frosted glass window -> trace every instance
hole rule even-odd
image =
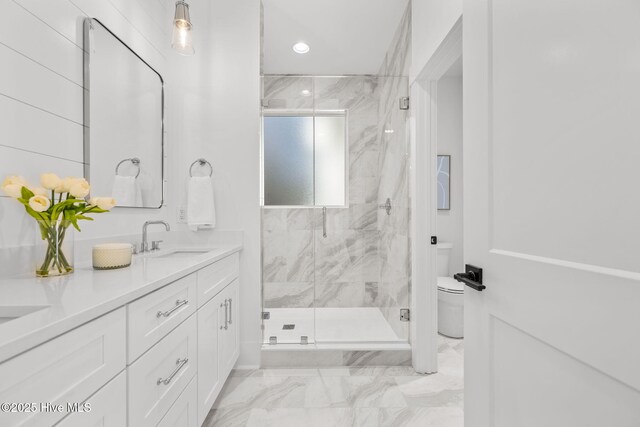
[[[264,191],[265,205],[313,205],[313,117],[297,116],[269,116],[264,118]]]
[[[344,206],[346,199],[346,127],[344,114],[312,115],[265,115],[263,123],[263,170],[264,202],[265,206]]]
[[[345,161],[345,116],[319,116],[315,118],[315,204],[319,206],[339,206],[345,204],[345,172],[346,168]]]

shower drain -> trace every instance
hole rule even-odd
[[[284,324],[282,329],[285,330],[293,330],[295,328],[295,324]]]

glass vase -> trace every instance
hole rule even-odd
[[[35,250],[36,276],[43,277],[59,276],[69,274],[73,272],[74,254],[74,229],[70,221],[62,220],[56,221],[37,221]]]

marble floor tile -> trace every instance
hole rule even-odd
[[[309,427],[350,426],[354,425],[355,419],[355,411],[350,408],[303,408],[285,409],[281,408],[269,409],[252,409],[246,427],[298,427],[302,426]]]
[[[462,407],[463,397],[463,386],[462,379],[455,376],[450,376],[437,373],[421,377],[399,377],[395,379],[401,392],[410,406],[417,407],[435,407],[439,406],[446,407],[451,406]]]
[[[203,422],[202,427],[245,427],[249,420],[251,411],[244,407],[236,407],[238,408],[212,409]]]
[[[204,423],[204,427],[263,427],[274,426],[316,427],[463,427],[463,341],[440,336],[439,341],[439,372],[428,375],[416,374],[410,366],[374,366],[350,367],[328,366],[309,368],[279,368],[234,370]]]
[[[394,379],[390,377],[350,376],[348,377],[323,377],[322,381],[325,387],[332,407],[373,407],[377,408],[396,407],[407,407],[406,401]]]
[[[349,370],[351,376],[377,376],[398,377],[411,376],[409,377],[421,376],[421,374],[416,373],[412,366],[358,366],[354,367],[350,367]]]
[[[406,408],[360,408],[356,409],[355,420],[354,426],[361,427],[463,427],[463,413],[461,408],[414,408],[408,407]]]

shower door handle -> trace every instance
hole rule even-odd
[[[322,208],[323,214],[323,238],[326,238],[327,236],[327,218],[326,214],[327,210],[326,206]]]

